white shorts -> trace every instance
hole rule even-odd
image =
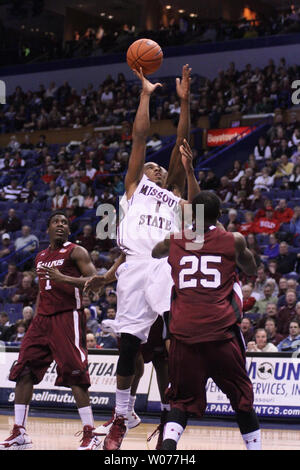
[[[157,260],[149,257],[145,258],[127,257],[126,261],[118,268],[116,275],[118,280],[117,285],[117,312],[114,324],[116,334],[128,333],[140,338],[142,343],[147,342],[149,332],[158,315],[162,315],[166,311],[170,309],[170,303],[171,289],[173,284],[167,259]]]

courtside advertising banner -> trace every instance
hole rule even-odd
[[[300,418],[300,358],[270,357],[260,356],[262,357],[247,357],[247,366],[248,374],[252,382],[254,391],[254,407],[258,416],[265,417],[271,417],[283,419],[288,418]],[[232,414],[233,411],[226,396],[221,392],[213,381],[209,380],[207,384],[207,406],[206,413],[211,415],[220,414]]]
[[[89,370],[91,385],[89,389],[90,394],[91,404],[95,410],[100,409],[112,410],[115,405],[116,377],[116,371],[118,355],[89,354]],[[35,406],[65,408],[71,408],[75,406],[75,402],[71,390],[67,388],[55,386],[56,375],[56,364],[54,361],[48,369],[42,381],[34,387],[34,391],[31,405]],[[0,405],[12,405],[14,401],[14,391],[15,383],[8,380],[9,371],[12,366],[17,360],[18,356],[18,352],[6,352],[2,351],[0,354]],[[145,372],[140,382],[135,408],[142,411],[146,409],[152,371],[152,364],[145,364]]]
[[[217,147],[218,146],[228,145],[233,143],[235,139],[239,139],[244,137],[248,134],[251,133],[254,128],[248,127],[234,127],[236,128],[213,129],[207,130],[207,137],[206,142],[207,146]]]

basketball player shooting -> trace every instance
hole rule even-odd
[[[242,292],[235,273],[237,266],[249,276],[256,275],[256,265],[253,255],[247,247],[244,237],[239,233],[227,232],[216,226],[220,211],[220,200],[213,192],[203,191],[194,198],[192,206],[195,226],[193,249],[187,248],[193,238],[182,230],[179,237],[172,234],[153,248],[152,256],[157,259],[167,257],[171,267],[174,284],[171,306],[169,364],[170,387],[167,394],[171,405],[164,431],[163,450],[175,450],[178,442],[187,424],[188,416],[193,415],[202,418],[206,408],[206,383],[210,376],[216,384],[228,398],[235,413],[238,425],[248,450],[258,450],[262,447],[258,420],[253,405],[253,388],[245,367],[245,347],[238,324],[242,315]],[[197,205],[204,205],[204,243],[197,247],[196,239],[201,221],[197,220]],[[182,153],[186,154],[186,149],[182,148]],[[196,368],[191,366],[197,364]]]
[[[117,290],[118,305],[115,323],[115,330],[120,338],[120,351],[117,369],[117,381],[115,419],[104,441],[104,450],[118,450],[127,431],[127,415],[131,389],[135,373],[136,359],[140,349],[140,344],[146,343],[150,329],[159,314],[169,309],[169,305],[164,306],[161,302],[170,303],[169,297],[168,282],[172,283],[172,279],[164,276],[161,282],[160,275],[162,263],[151,260],[151,251],[157,240],[162,239],[176,227],[178,216],[178,209],[188,202],[162,187],[165,180],[161,167],[155,163],[145,164],[146,142],[150,126],[149,111],[150,96],[160,84],[154,85],[147,80],[140,71],[135,73],[142,83],[142,88],[139,105],[133,127],[133,143],[125,183],[124,217],[119,224],[118,245],[126,255],[126,263],[121,263],[116,273],[118,279]],[[200,191],[195,177],[191,159],[187,160],[184,168],[188,184],[189,199]],[[163,281],[166,294],[163,299],[158,294],[158,288]],[[95,280],[87,284],[93,289],[98,288]]]
[[[97,272],[87,251],[82,247],[68,241],[70,230],[67,216],[61,211],[55,211],[48,220],[48,232],[50,243],[49,247],[38,254],[35,261],[36,270],[39,277],[39,291],[36,308],[36,313],[22,342],[17,363],[11,369],[9,379],[16,382],[15,393],[15,424],[11,435],[4,441],[0,443],[0,450],[24,450],[32,447],[32,442],[26,431],[26,426],[29,407],[33,392],[33,386],[41,381],[53,360],[57,362],[57,378],[55,384],[59,386],[70,387],[73,393],[83,425],[83,436],[78,450],[97,450],[100,446],[100,442],[97,436],[93,431],[94,423],[88,390],[90,383],[88,371],[88,357],[85,342],[86,333],[85,328],[85,317],[82,309],[81,298],[81,292],[87,280]]]

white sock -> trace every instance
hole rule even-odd
[[[14,407],[15,420],[15,424],[19,426],[24,426],[22,427],[26,428],[27,422],[28,413],[29,409],[29,405],[19,404],[15,404]]]
[[[133,412],[134,411],[134,407],[136,399],[136,396],[130,395],[129,399],[128,412],[129,413]]]
[[[88,426],[94,427],[94,421],[93,414],[91,406],[85,406],[87,407],[78,408],[78,410],[83,426],[90,425]]]
[[[167,410],[168,411],[172,410],[171,409],[170,404],[166,404],[162,403],[160,404],[161,408],[161,411]]]
[[[261,450],[261,431],[259,430],[257,430],[247,434],[243,434],[242,436],[246,446],[247,450]]]
[[[171,439],[177,442],[178,442],[184,430],[184,429],[180,424],[173,422],[167,422],[164,428],[164,434],[163,438],[164,440],[169,439]]]
[[[126,417],[128,411],[130,396],[130,388],[123,390],[119,390],[117,387],[116,394],[116,400],[115,413],[117,416],[121,416]]]

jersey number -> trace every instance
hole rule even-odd
[[[49,279],[46,280],[45,290],[51,290],[52,288],[51,284]]]
[[[182,267],[188,263],[191,263],[191,267],[182,269],[179,273],[179,289],[188,288],[197,288],[197,278],[192,278],[186,281],[185,276],[189,275],[190,276],[194,274],[199,271],[204,275],[214,277],[210,280],[204,278],[200,280],[201,286],[205,288],[218,288],[221,284],[221,274],[219,270],[212,268],[208,268],[208,263],[221,263],[221,256],[211,256],[213,255],[202,256],[199,258],[193,255],[181,257],[180,264]]]

